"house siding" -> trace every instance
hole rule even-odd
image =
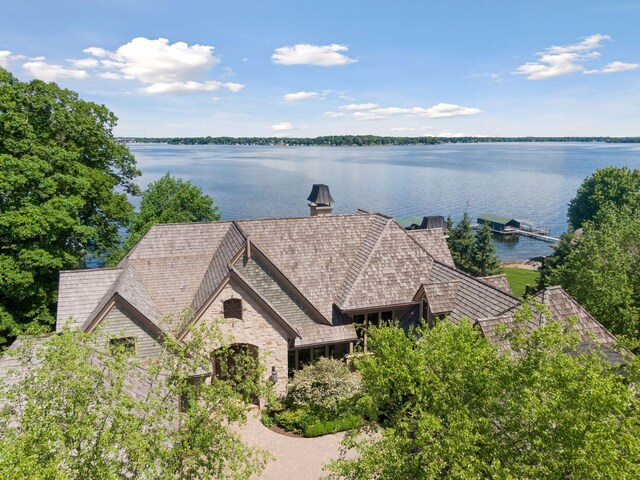
[[[98,335],[107,341],[107,337],[133,337],[136,339],[135,344],[136,356],[142,359],[147,359],[154,358],[160,355],[162,347],[153,333],[146,329],[140,321],[136,318],[135,314],[123,305],[116,304],[110,310],[98,326]]]
[[[260,359],[266,366],[265,376],[270,377],[272,366],[276,367],[278,378],[275,388],[278,395],[285,395],[287,387],[288,357],[288,337],[287,333],[277,320],[270,315],[244,288],[232,280],[221,291],[201,316],[200,322],[219,322],[219,327],[224,338],[231,343],[245,343],[258,347],[258,354]],[[232,318],[224,319],[224,311],[223,302],[232,298],[242,298],[242,320]],[[216,345],[211,345],[212,351],[216,348]],[[189,341],[189,335],[184,340]]]

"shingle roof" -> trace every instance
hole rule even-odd
[[[60,272],[56,329],[60,330],[67,324],[72,328],[79,328],[87,319],[93,310],[123,271],[121,268],[107,268],[103,269],[68,271]]]
[[[113,298],[117,295],[123,299],[159,329],[165,331],[169,331],[169,325],[166,324],[165,318],[141,281],[135,266],[127,266],[118,277],[95,307],[82,325],[82,329],[88,329],[92,324],[96,318]]]
[[[555,286],[546,289],[536,295],[535,299],[549,308],[550,314],[553,320],[566,321],[573,317],[577,320],[575,326],[583,342],[594,342],[606,347],[613,346],[616,342],[615,337],[610,333],[585,310],[566,292],[559,286]],[[504,312],[499,316],[477,319],[476,324],[486,338],[503,350],[509,349],[509,342],[503,336],[498,334],[498,326],[504,324],[507,332],[513,327],[515,320],[514,314],[520,308],[519,306]],[[527,323],[526,327],[531,330],[539,327],[539,321],[545,322],[542,318],[537,321],[533,319]]]
[[[412,238],[436,260],[451,267],[455,266],[452,256],[442,229],[436,228],[432,229],[423,229],[408,231],[408,235]]]
[[[505,292],[511,294],[513,293],[510,286],[507,277],[503,274],[499,274],[501,275],[496,275],[481,277],[479,279],[491,285],[496,288]]]
[[[357,310],[388,305],[400,305],[413,302],[413,297],[422,284],[427,282],[432,264],[434,263],[433,258],[415,244],[405,231],[392,221],[388,221],[385,225],[356,279],[344,279],[351,284],[350,291],[343,303],[337,305],[343,310]]]
[[[456,298],[460,285],[460,280],[448,281],[450,282],[432,283],[424,286],[425,298],[426,296],[430,311],[434,314],[440,314],[453,312],[456,302]]]
[[[266,257],[294,284],[304,297],[310,301],[327,320],[331,321],[334,300],[338,295],[348,272],[372,223],[380,221],[376,214],[359,213],[354,215],[338,215],[280,219],[247,220],[238,222],[243,230]]]
[[[458,290],[460,294],[456,294],[453,309],[447,318],[457,323],[461,318],[466,317],[473,320],[495,316],[521,304],[519,299],[467,274],[435,261],[428,283],[430,284],[457,281],[459,282]]]

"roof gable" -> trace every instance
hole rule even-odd
[[[414,240],[428,253],[436,260],[450,267],[455,267],[443,230],[439,228],[434,228],[432,229],[423,229],[408,231],[407,234]]]

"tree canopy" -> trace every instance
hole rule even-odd
[[[5,367],[0,378],[0,477],[10,479],[142,479],[193,478],[246,479],[261,472],[267,458],[266,452],[245,445],[232,424],[244,421],[248,403],[254,395],[273,399],[272,386],[264,378],[264,367],[251,357],[234,351],[235,365],[252,365],[251,369],[230,370],[226,379],[204,377],[202,372],[211,372],[211,341],[223,341],[216,327],[192,331],[189,343],[178,342],[168,337],[164,339],[164,351],[159,358],[142,361],[132,356],[123,346],[115,347],[104,334],[65,330],[46,339],[22,339],[19,347],[13,347],[4,353],[17,368],[15,376]]]
[[[109,259],[109,264],[116,264],[147,232],[154,224],[165,223],[176,223],[206,221],[215,221],[220,219],[220,215],[216,213],[218,209],[213,203],[213,199],[203,193],[201,189],[188,181],[173,177],[169,172],[155,182],[150,183],[142,194],[139,212],[132,214],[129,226],[129,234],[123,245],[122,249],[116,250]]]
[[[344,456],[329,467],[333,478],[357,479],[528,478],[550,479],[567,478],[638,478],[640,474],[640,401],[636,393],[639,383],[637,359],[626,366],[624,376],[604,359],[596,347],[584,349],[573,330],[550,320],[542,307],[528,304],[519,315],[514,329],[508,335],[512,350],[502,352],[492,345],[465,319],[457,325],[447,321],[439,322],[433,329],[421,328],[408,334],[396,326],[370,329],[369,344],[370,354],[355,359],[355,365],[363,379],[364,396],[358,404],[363,414],[372,420],[370,426],[345,438],[345,446],[355,448],[356,455]],[[522,326],[535,317],[537,321],[543,314],[543,325],[532,332]]]
[[[568,215],[569,223],[573,229],[581,228],[586,221],[593,220],[601,209],[607,205],[620,206],[626,205],[636,197],[640,191],[640,170],[632,170],[626,167],[607,167],[598,170],[592,175],[584,180],[578,190],[576,196],[569,202]]]
[[[115,140],[112,131],[118,118],[104,106],[81,100],[76,93],[42,81],[20,82],[4,69],[0,68],[0,345],[21,333],[44,327],[48,329],[53,324],[59,270],[81,267],[88,255],[99,255],[112,250],[119,242],[119,229],[126,225],[133,209],[126,195],[139,192],[132,180],[139,174],[135,166],[135,159],[125,146]]]
[[[606,327],[614,333],[640,340],[640,208],[630,204],[620,207],[606,206],[591,220],[584,223],[583,232],[579,238],[565,240],[557,254],[557,261],[545,267],[546,283],[552,285],[557,284],[561,285],[596,318]]]
[[[448,245],[453,259],[457,268],[474,276],[487,276],[501,273],[501,268],[492,239],[492,234],[488,225],[484,225],[479,228],[475,236],[474,236],[469,215],[465,212],[461,220],[453,227],[453,221],[450,216],[447,219],[447,227],[449,232]]]

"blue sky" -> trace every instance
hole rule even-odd
[[[612,1],[396,1],[199,1],[8,1],[0,0],[0,64],[22,79],[40,78],[80,92],[83,98],[107,105],[120,119],[116,134],[126,136],[270,136],[274,135],[311,136],[336,134],[549,136],[578,135],[638,136],[640,126],[640,1]]]

